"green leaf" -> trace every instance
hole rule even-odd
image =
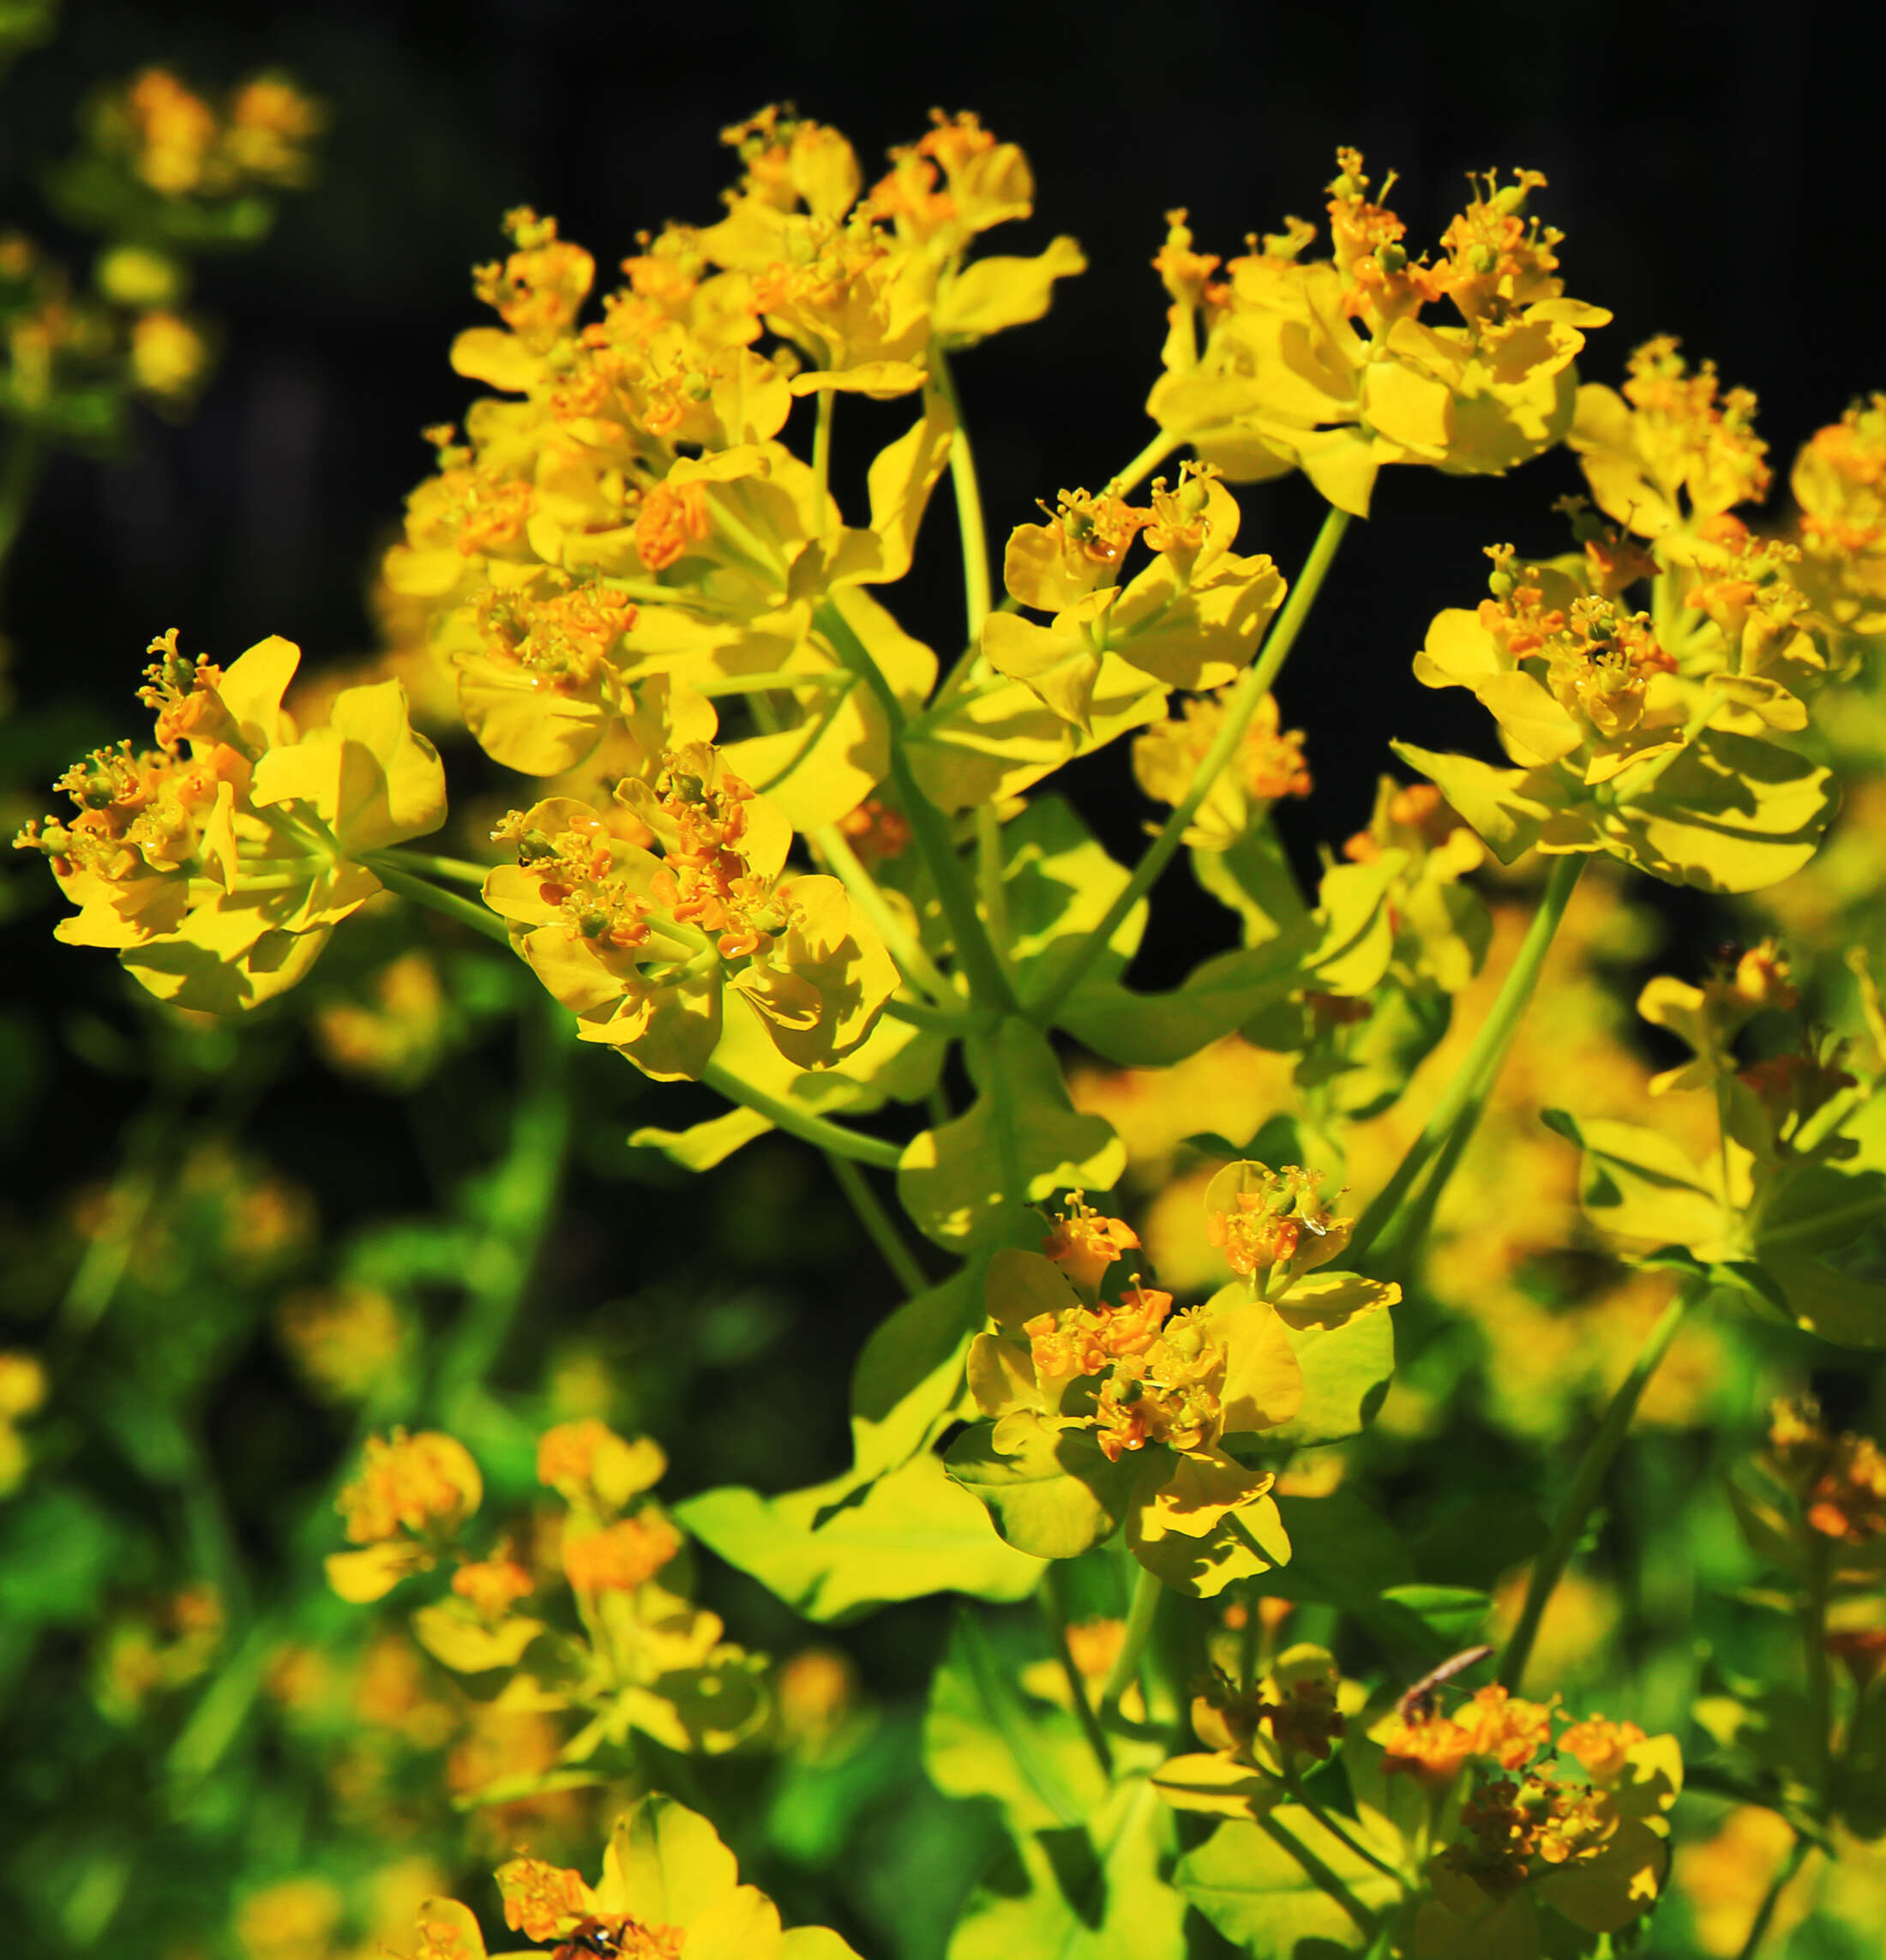
[[[964,1357],[971,1334],[982,1325],[982,1264],[978,1260],[940,1285],[906,1301],[874,1330],[858,1356],[850,1389],[856,1475],[867,1476],[897,1468],[927,1446],[938,1420],[953,1408],[961,1392]]]
[[[1301,1448],[1341,1440],[1360,1433],[1377,1392],[1392,1376],[1396,1343],[1390,1307],[1398,1296],[1398,1289],[1357,1275],[1324,1270],[1302,1275],[1276,1307],[1303,1374],[1303,1400],[1296,1414],[1285,1423],[1261,1433],[1264,1445]]]
[[[965,1043],[965,1056],[979,1092],[970,1109],[950,1123],[919,1133],[906,1147],[898,1173],[898,1193],[906,1211],[926,1236],[952,1250],[988,1242],[1000,1228],[1005,1205],[1045,1199],[1060,1189],[1109,1190],[1125,1167],[1125,1149],[1103,1118],[1076,1112],[1067,1095],[1058,1060],[1044,1036],[1023,1020],[1005,1018],[990,1040]]]
[[[1456,1653],[1481,1641],[1493,1602],[1488,1592],[1471,1588],[1416,1584],[1384,1589],[1381,1598],[1414,1614],[1427,1625],[1439,1642]]]
[[[1107,1783],[1072,1712],[1024,1700],[1012,1684],[1016,1670],[994,1651],[984,1630],[968,1612],[958,1611],[943,1661],[933,1675],[923,1730],[924,1764],[931,1780],[942,1793],[956,1799],[989,1798],[1000,1804],[1013,1834],[1080,1825],[1106,1795]]]
[[[1580,1196],[1585,1211],[1595,1225],[1612,1235],[1646,1245],[1680,1244],[1706,1260],[1726,1250],[1735,1224],[1708,1174],[1693,1164],[1677,1144],[1657,1132],[1609,1119],[1579,1119],[1557,1109],[1542,1111],[1542,1121],[1584,1151]]]
[[[1789,1314],[1802,1326],[1830,1342],[1858,1349],[1886,1347],[1886,1283],[1871,1276],[1878,1264],[1866,1260],[1869,1237],[1886,1223],[1886,1177],[1877,1171],[1845,1172],[1825,1164],[1787,1165],[1772,1190],[1763,1190],[1757,1207],[1754,1250],[1761,1268],[1784,1296]]]
[[[1028,1834],[1018,1840],[1014,1856],[975,1892],[950,1941],[946,1960],[1185,1960],[1184,1902],[1161,1873],[1176,1843],[1174,1815],[1143,1779],[1135,1777],[1119,1785],[1084,1828]]]
[[[1449,803],[1485,841],[1503,863],[1511,864],[1537,842],[1542,821],[1549,813],[1547,807],[1528,794],[1529,772],[1499,768],[1466,756],[1433,752],[1403,742],[1390,742],[1390,748],[1402,760],[1435,784]]]
[[[1254,947],[1286,934],[1306,932],[1311,917],[1287,854],[1267,812],[1263,819],[1248,827],[1223,851],[1196,847],[1190,852],[1194,875],[1201,887],[1240,917],[1243,923],[1245,945]]]
[[[1111,1536],[1126,1512],[1138,1468],[1132,1461],[1110,1464],[1086,1432],[1055,1429],[1043,1422],[1030,1428],[1018,1424],[1024,1442],[1013,1453],[997,1452],[993,1445],[994,1423],[981,1421],[955,1438],[944,1457],[950,1476],[986,1506],[1004,1540],[1039,1559],[1074,1557]]]
[[[712,1551],[758,1579],[806,1618],[827,1622],[859,1615],[886,1603],[952,1590],[995,1601],[1022,1599],[1038,1583],[1042,1565],[1001,1542],[980,1502],[950,1480],[939,1458],[923,1453],[874,1482],[861,1485],[854,1475],[771,1500],[738,1486],[710,1490],[673,1507],[679,1521]]]
[[[1299,1806],[1286,1804],[1259,1823],[1228,1819],[1208,1839],[1180,1860],[1174,1879],[1178,1891],[1223,1935],[1258,1960],[1308,1960],[1308,1956],[1364,1951],[1368,1946],[1382,1916],[1399,1901],[1399,1886]]]
[[[1307,927],[1252,949],[1217,954],[1201,963],[1176,989],[1162,994],[1139,994],[1112,980],[1089,977],[1070,997],[1056,1015],[1058,1023],[1093,1052],[1122,1067],[1168,1067],[1224,1037],[1302,983],[1302,963],[1315,939]]]
[[[1072,808],[1057,795],[1036,798],[1001,832],[1011,965],[1025,994],[1050,985],[1060,964],[1056,949],[1069,952],[1096,926],[1129,880],[1130,873],[1110,857]],[[1127,913],[1108,942],[1106,961],[1118,970],[1136,953],[1144,926],[1148,909],[1143,902]]]
[[[628,1140],[632,1148],[654,1148],[682,1168],[699,1173],[716,1167],[747,1143],[775,1127],[770,1119],[752,1110],[737,1106],[681,1132],[646,1126],[632,1132]]]
[[[1730,894],[1754,891],[1793,875],[1812,857],[1836,804],[1832,773],[1805,755],[1771,742],[1709,728],[1684,749],[1639,798],[1628,798],[1603,827],[1607,845],[1640,869],[1667,881]],[[1626,792],[1627,776],[1619,779],[1619,791]]]

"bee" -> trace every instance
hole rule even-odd
[[[1429,1720],[1435,1712],[1436,1694],[1446,1682],[1493,1654],[1493,1646],[1484,1644],[1468,1648],[1443,1661],[1402,1692],[1396,1704],[1396,1712],[1405,1723]]]
[[[619,1935],[610,1930],[600,1921],[592,1918],[583,1921],[555,1951],[550,1960],[579,1960],[579,1957],[590,1957],[590,1960],[618,1960],[623,1951]]]

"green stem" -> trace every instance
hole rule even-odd
[[[990,801],[977,805],[975,814],[976,840],[976,875],[982,915],[998,957],[1006,971],[1011,940],[1005,869],[1002,858],[1001,820],[997,806]]]
[[[1144,1566],[1138,1566],[1121,1648],[1108,1675],[1102,1692],[1101,1706],[1103,1715],[1116,1710],[1127,1687],[1138,1676],[1141,1661],[1165,1588],[1158,1578]]]
[[[1291,1778],[1290,1785],[1294,1799],[1332,1837],[1337,1839],[1351,1852],[1393,1881],[1400,1890],[1406,1891],[1407,1881],[1402,1873],[1373,1851],[1348,1828],[1348,1820],[1325,1809],[1318,1800],[1310,1795],[1299,1778]]]
[[[503,920],[484,905],[472,903],[415,875],[385,852],[363,853],[358,861],[369,869],[387,889],[407,899],[453,919],[490,939],[509,947],[509,933]]]
[[[1786,1858],[1778,1868],[1757,1910],[1747,1935],[1738,1953],[1738,1960],[1753,1960],[1763,1944],[1783,1892],[1799,1871],[1811,1849],[1806,1839],[1798,1837]]]
[[[555,1221],[573,1127],[572,1062],[576,1046],[574,1027],[561,1007],[545,997],[528,1004],[520,1033],[521,1091],[504,1161],[478,1200],[484,1233],[465,1264],[466,1302],[438,1363],[433,1400],[447,1428],[459,1421],[470,1396],[480,1387],[500,1356],[524,1302],[544,1242]]]
[[[1002,1013],[1018,1011],[1013,991],[982,922],[976,895],[941,811],[927,797],[910,766],[904,743],[904,717],[901,703],[842,614],[827,601],[817,609],[817,622],[843,660],[872,687],[890,725],[890,773],[904,815],[931,875],[952,931],[957,956],[976,1005]]]
[[[928,1291],[931,1282],[912,1252],[904,1242],[894,1222],[857,1163],[832,1150],[823,1152],[833,1176],[850,1203],[862,1229],[909,1298]]]
[[[373,855],[414,875],[442,879],[481,889],[494,867],[461,859],[413,851],[402,847],[393,847]]]
[[[1074,1661],[1067,1635],[1068,1618],[1065,1566],[1060,1560],[1049,1560],[1038,1597],[1054,1652],[1068,1686],[1074,1713],[1102,1774],[1110,1781],[1114,1771],[1111,1750],[1088,1692],[1086,1684]]]
[[[900,1020],[925,1031],[950,1037],[958,1037],[967,1031],[972,1025],[962,1013],[938,1009],[916,1002],[893,997],[885,1003],[884,1013],[892,1019]]]
[[[1831,1542],[1818,1531],[1811,1531],[1811,1543],[1808,1548],[1807,1595],[1800,1613],[1807,1692],[1809,1737],[1815,1753],[1816,1798],[1813,1808],[1817,1820],[1824,1824],[1831,1813],[1833,1789],[1832,1686],[1830,1662],[1826,1644],[1826,1619],[1831,1588]]]
[[[809,688],[827,691],[845,690],[856,683],[852,675],[832,671],[774,670],[704,679],[690,684],[692,691],[709,699]]]
[[[820,858],[844,883],[850,897],[882,939],[907,983],[928,995],[934,1005],[952,1011],[959,1006],[959,996],[916,937],[887,901],[882,891],[840,829],[833,824],[812,833],[810,842]]]
[[[832,430],[836,403],[836,390],[824,389],[818,392],[813,455],[815,521],[822,532],[826,522],[826,508],[829,496]]]
[[[1148,442],[1119,474],[1110,480],[1108,488],[1122,495],[1134,487],[1164,460],[1183,446],[1183,441],[1162,430]]]
[[[980,489],[972,450],[959,399],[948,364],[940,348],[932,348],[929,365],[939,392],[950,410],[955,425],[948,454],[961,543],[966,612],[966,640],[972,646],[979,642],[982,627],[991,608],[990,562]]]
[[[1242,675],[1229,695],[1217,736],[1195,770],[1186,791],[1135,868],[1131,879],[1046,993],[1030,1005],[1030,1019],[1047,1026],[1111,940],[1119,925],[1147,893],[1178,851],[1197,811],[1234,755],[1256,711],[1270,689],[1311,611],[1350,521],[1348,514],[1330,508],[1294,587],[1274,624],[1258,659]]]
[[[862,1134],[749,1085],[730,1073],[724,1066],[710,1061],[699,1079],[728,1100],[766,1116],[780,1129],[820,1148],[853,1161],[895,1170],[903,1157],[900,1145]]]
[[[1418,1177],[1449,1145],[1457,1126],[1472,1127],[1532,996],[1546,959],[1586,862],[1585,854],[1568,854],[1554,860],[1538,908],[1499,994],[1463,1062],[1392,1176],[1366,1209],[1345,1251],[1346,1264],[1358,1267],[1397,1211]],[[1439,1202],[1438,1187],[1429,1203]]]
[[[1520,1615],[1501,1658],[1497,1678],[1510,1692],[1518,1690],[1548,1601],[1571,1557],[1620,1449],[1644,1389],[1664,1357],[1685,1315],[1709,1289],[1707,1278],[1688,1278],[1666,1308],[1645,1340],[1629,1373],[1614,1393],[1598,1428],[1578,1464],[1568,1497],[1532,1569]]]

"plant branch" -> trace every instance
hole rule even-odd
[[[1798,1836],[1787,1855],[1777,1869],[1757,1908],[1747,1935],[1738,1953],[1738,1960],[1753,1960],[1764,1939],[1781,1896],[1802,1867],[1811,1849],[1807,1839]]]
[[[1102,1716],[1115,1712],[1128,1686],[1138,1677],[1142,1656],[1156,1618],[1164,1589],[1162,1583],[1148,1568],[1138,1566],[1121,1647],[1105,1680],[1100,1699]]]
[[[1083,1677],[1074,1661],[1067,1634],[1068,1620],[1065,1567],[1060,1560],[1049,1560],[1037,1596],[1056,1658],[1061,1668],[1071,1695],[1073,1710],[1102,1774],[1111,1780],[1114,1771],[1111,1751]]]
[[[1709,1289],[1707,1278],[1687,1278],[1649,1332],[1629,1373],[1613,1396],[1598,1429],[1579,1461],[1570,1493],[1544,1547],[1532,1567],[1521,1613],[1500,1661],[1497,1679],[1511,1692],[1519,1688],[1549,1599],[1570,1559],[1622,1445],[1645,1387],[1663,1359],[1684,1316]]]
[[[823,1154],[836,1181],[846,1197],[866,1234],[907,1296],[911,1298],[927,1290],[932,1283],[907,1244],[859,1164],[828,1148]]]
[[[960,997],[886,898],[883,892],[838,826],[831,824],[813,833],[810,841],[818,856],[844,883],[850,897],[882,939],[908,983],[928,995],[934,1006],[952,1012],[960,1007]]]
[[[511,939],[504,921],[486,907],[445,890],[411,871],[389,852],[363,852],[358,859],[386,887],[403,898],[454,920],[496,942],[509,947]]]
[[[710,1061],[699,1079],[730,1102],[766,1116],[777,1127],[821,1149],[856,1162],[894,1171],[902,1160],[902,1147],[893,1143],[863,1135],[759,1089],[732,1074],[724,1066]]]
[[[1101,954],[1119,926],[1150,889],[1179,849],[1196,813],[1232,758],[1258,708],[1271,688],[1310,613],[1350,520],[1348,514],[1330,507],[1287,604],[1277,616],[1259,655],[1233,688],[1217,736],[1194,772],[1186,791],[1137,865],[1129,881],[1046,992],[1028,1007],[1030,1019],[1047,1026]]]
[[[1347,1248],[1347,1263],[1360,1268],[1372,1247],[1395,1217],[1418,1177],[1450,1145],[1458,1127],[1470,1132],[1535,990],[1546,959],[1586,862],[1584,854],[1568,854],[1554,861],[1537,911],[1499,993],[1459,1068],[1393,1175],[1365,1210]],[[1439,1195],[1439,1185],[1423,1199],[1430,1213]],[[1464,1139],[1450,1153],[1448,1169],[1464,1147]]]
[[[929,367],[939,392],[950,410],[954,424],[948,458],[959,529],[965,598],[966,641],[976,645],[991,607],[990,559],[979,484],[972,449],[952,375],[940,347],[932,347]]]
[[[1015,995],[982,921],[975,892],[941,811],[925,795],[909,764],[904,741],[905,718],[901,703],[852,628],[835,606],[827,602],[817,608],[816,619],[841,658],[870,685],[886,714],[890,733],[890,773],[905,817],[934,882],[954,940],[956,953],[976,1005],[1003,1013],[1016,1012]]]

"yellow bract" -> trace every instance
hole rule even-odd
[[[1523,214],[1540,174],[1523,171],[1506,187],[1487,176],[1445,232],[1439,261],[1409,256],[1400,218],[1371,197],[1360,153],[1343,149],[1330,190],[1331,257],[1305,258],[1314,229],[1297,219],[1212,278],[1219,262],[1196,254],[1180,212],[1156,263],[1174,298],[1162,376],[1148,400],[1149,414],[1235,481],[1261,480],[1300,467],[1336,508],[1366,516],[1377,470],[1387,464],[1422,461],[1455,472],[1500,472],[1555,444],[1571,425],[1575,385],[1571,366],[1589,329],[1609,321],[1604,310],[1565,297],[1554,249],[1561,234]],[[1434,325],[1422,310],[1451,301],[1459,323]]]
[[[381,887],[362,857],[436,829],[445,818],[444,773],[433,745],[409,727],[403,688],[395,680],[344,691],[333,699],[330,724],[299,736],[280,702],[299,661],[298,649],[278,637],[259,643],[225,670],[179,654],[174,631],[158,642],[143,700],[157,712],[156,748],[99,749],[59,779],[79,814],[26,827],[15,844],[43,851],[78,913],[56,929],[65,942],[111,948],[145,988],[178,1006],[223,1013],[250,1008],[295,983],[319,954],[333,927]]]
[[[654,783],[626,778],[608,814],[571,798],[553,798],[508,816],[496,835],[517,850],[518,863],[493,870],[485,882],[485,902],[512,923],[514,941],[547,989],[578,1017],[580,1038],[616,1046],[656,1078],[699,1077],[721,1040],[724,991],[730,987],[754,1012],[780,1055],[803,1069],[826,1067],[861,1046],[899,979],[875,930],[855,913],[843,887],[830,876],[781,876],[791,829],[776,809],[732,773],[707,743],[667,753]]]

